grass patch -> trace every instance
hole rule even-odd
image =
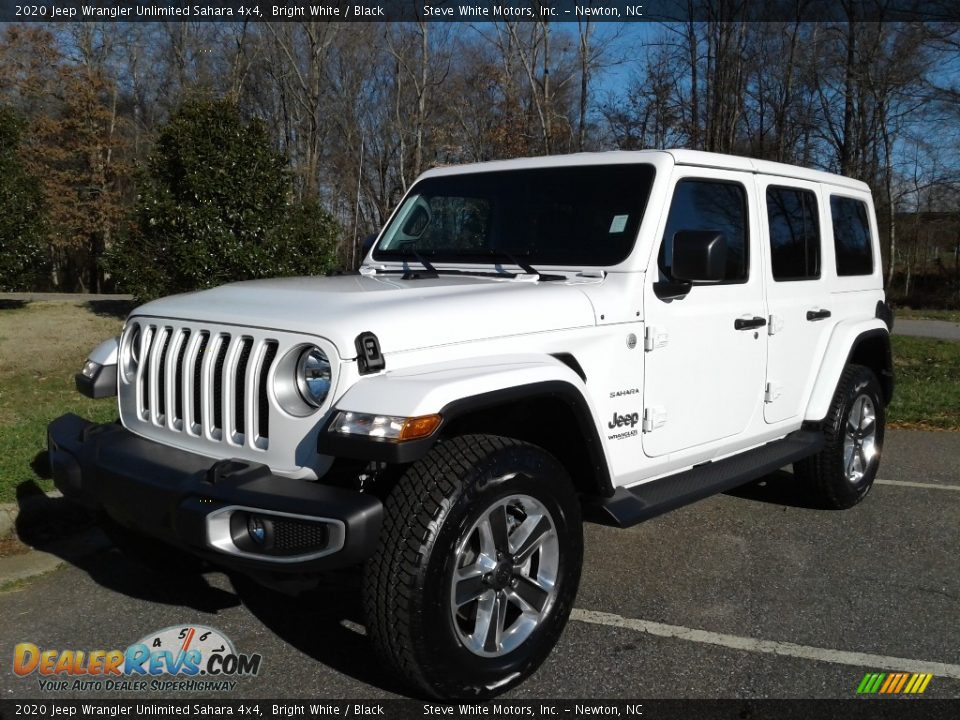
[[[937,320],[960,323],[960,310],[919,309],[915,310],[910,308],[895,308],[895,319],[920,320]]]
[[[17,485],[32,481],[45,490],[52,489],[52,483],[37,476],[31,464],[37,454],[46,448],[46,426],[53,419],[66,412],[74,412],[95,421],[106,422],[117,418],[116,399],[89,400],[76,391],[73,378],[91,349],[101,341],[120,332],[122,322],[114,317],[98,315],[83,305],[45,302],[29,304],[19,309],[0,309],[0,503],[15,500]]]
[[[888,409],[888,423],[904,427],[952,430],[960,431],[960,342],[900,336],[893,336],[892,340],[896,382],[893,401]]]

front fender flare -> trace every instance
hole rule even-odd
[[[339,410],[402,417],[413,417],[438,413],[443,419],[440,428],[429,438],[400,443],[371,438],[334,435],[325,428],[320,434],[318,450],[321,454],[396,463],[414,462],[428,453],[449,423],[469,413],[534,398],[550,397],[563,401],[573,412],[587,452],[600,480],[600,488],[612,490],[605,448],[597,431],[597,417],[582,377],[562,361],[547,355],[510,355],[448,362],[397,370],[361,380],[338,399],[329,423]]]

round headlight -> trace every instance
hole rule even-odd
[[[321,406],[330,391],[331,381],[331,368],[329,360],[323,351],[316,347],[308,347],[301,352],[297,365],[296,376],[299,391],[303,399],[309,404],[315,407]]]

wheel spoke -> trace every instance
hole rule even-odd
[[[521,565],[527,560],[546,538],[552,526],[549,520],[543,516],[529,516],[515,531],[510,539],[511,548],[515,565]]]
[[[875,421],[875,417],[871,415],[866,415],[862,421],[861,420],[860,430],[862,437],[872,433],[874,427]]]
[[[848,452],[845,448],[845,474],[848,478],[851,476],[854,470],[855,461],[857,456],[857,451],[855,447],[851,447]]]
[[[484,594],[480,596],[477,606],[474,629],[471,638],[472,642],[479,648],[483,648],[491,627],[494,614],[494,610],[497,592],[489,588]]]
[[[854,402],[848,415],[847,422],[847,433],[852,436],[856,435],[859,429],[863,403],[863,397],[858,397]]]
[[[496,556],[497,550],[492,527],[490,521],[489,516],[480,519],[477,525],[477,531],[480,541],[480,551],[482,554],[492,558]]]
[[[859,470],[860,473],[865,473],[867,466],[867,459],[862,446],[856,449],[856,456],[859,462],[860,467]]]
[[[476,572],[464,576],[460,574],[463,571],[458,571],[458,578],[456,588],[456,604],[458,608],[477,599],[489,589],[488,585],[484,582],[481,569],[477,566],[473,566],[469,569],[478,568]]]
[[[500,646],[503,634],[506,617],[507,604],[506,595],[501,591],[495,593],[490,615],[490,618],[484,638],[484,649],[489,652],[494,652],[498,650]]]
[[[508,591],[512,598],[517,601],[522,610],[535,612],[539,615],[543,610],[549,598],[549,592],[531,578],[521,576],[517,578],[518,582],[517,586],[510,591]]]
[[[488,519],[491,529],[494,545],[498,551],[507,552],[509,547],[507,523],[506,508],[504,505],[499,505],[489,514]]]

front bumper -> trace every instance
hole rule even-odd
[[[252,574],[268,573],[295,574],[312,573],[359,564],[373,553],[382,524],[382,504],[376,497],[340,488],[273,475],[267,466],[238,460],[215,460],[138,437],[118,424],[95,424],[69,413],[48,425],[48,454],[55,484],[66,496],[104,512],[121,525],[215,563]]]

